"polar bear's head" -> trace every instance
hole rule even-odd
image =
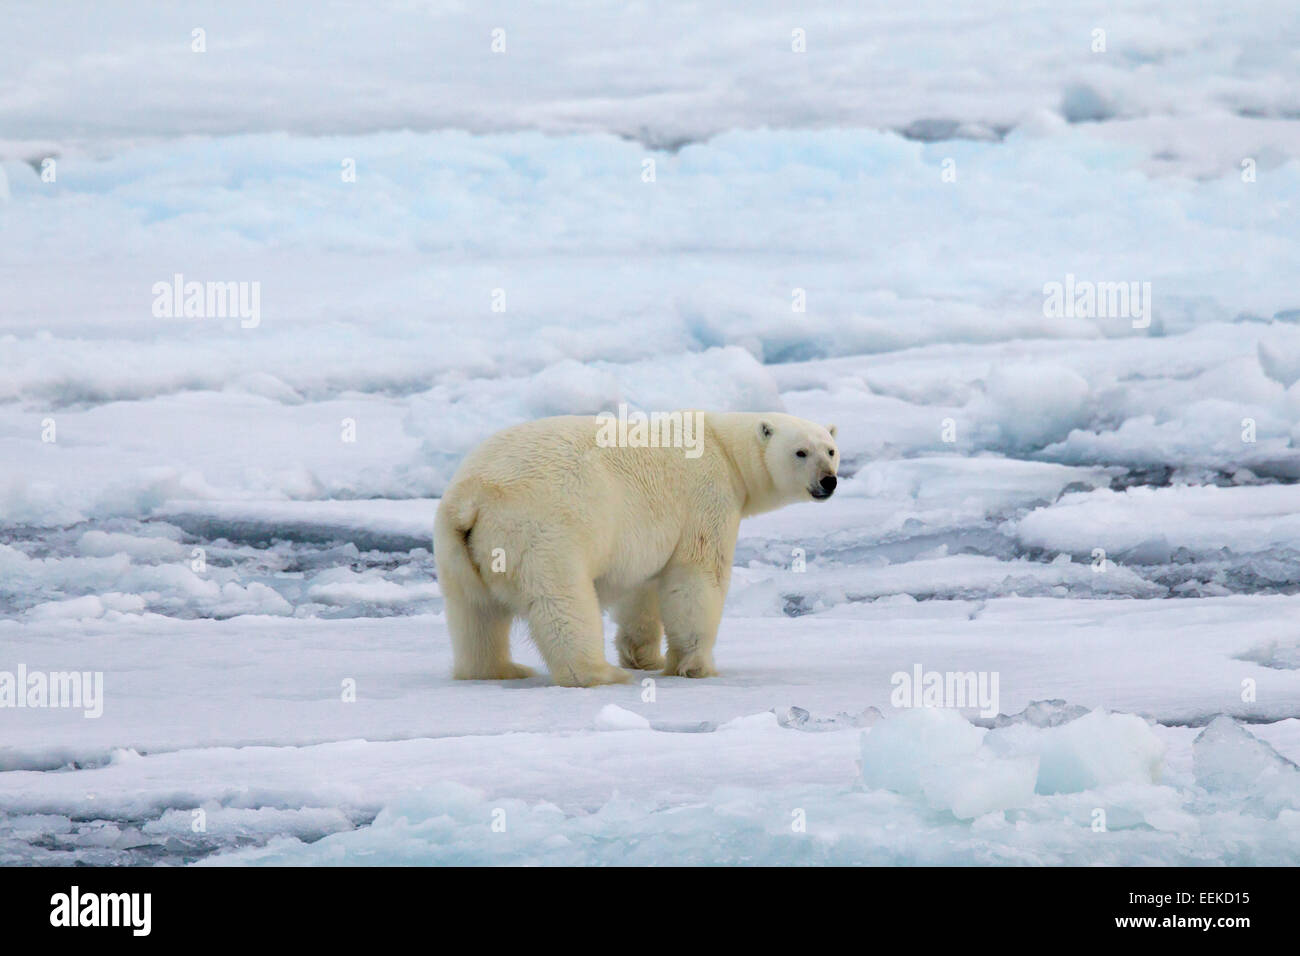
[[[779,496],[789,502],[804,500],[826,500],[836,489],[839,455],[835,440],[837,428],[833,425],[826,427],[790,415],[771,415],[762,417],[757,426],[757,435],[766,467]]]

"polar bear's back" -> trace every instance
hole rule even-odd
[[[541,419],[512,426],[493,434],[473,450],[463,462],[453,482],[470,475],[500,485],[510,485],[570,471],[579,466],[587,455],[595,448],[595,418],[581,416],[564,416]]]
[[[598,441],[598,419],[574,416],[543,419],[511,427],[489,437],[465,459],[443,498],[440,514],[461,533],[474,526],[473,549],[487,547],[490,542],[510,541],[513,552],[569,542],[594,577],[610,574],[616,586],[619,579],[642,577],[662,566],[676,547],[690,513],[700,506],[696,493],[712,462],[688,460],[679,448],[606,447]]]
[[[604,446],[597,440],[601,429],[599,420],[590,416],[562,416],[536,420],[509,427],[492,435],[467,456],[453,480],[453,485],[468,475],[503,487],[530,483],[536,479],[548,483],[578,481],[585,475],[595,478],[603,474],[622,473],[637,484],[662,478],[677,483],[688,459],[679,448]]]
[[[529,507],[541,506],[580,515],[601,515],[617,521],[618,516],[636,513],[642,520],[666,517],[685,506],[682,493],[702,476],[698,473],[710,463],[689,461],[677,448],[604,447],[598,440],[599,420],[586,416],[564,416],[537,420],[509,427],[489,437],[464,460],[448,490],[448,498],[471,494],[480,500],[527,500]]]

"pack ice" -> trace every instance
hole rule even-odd
[[[1284,0],[1255,4],[1249,17],[1208,2],[1077,3],[1033,14],[987,0],[965,4],[960,34],[932,0],[898,11],[751,4],[734,31],[697,30],[723,6],[668,3],[605,22],[579,3],[517,9],[500,58],[474,10],[391,2],[331,11],[332,26],[246,0],[167,11],[132,0],[106,19],[88,2],[69,6],[97,30],[53,32],[21,15],[0,32],[0,859],[0,863],[475,863],[1296,864],[1300,854],[1300,298],[1298,24]],[[744,523],[719,640],[723,675],[703,682],[640,673],[631,685],[579,692],[531,681],[455,684],[429,540],[437,501],[461,457],[491,431],[535,417],[615,408],[777,410],[839,425],[841,486],[828,506],[798,506]],[[996,707],[894,707],[893,675],[998,675]],[[216,307],[154,314],[152,288],[183,281],[258,284],[258,322]],[[1045,307],[1065,284],[1150,283],[1144,314]],[[102,713],[74,704],[72,673],[102,676]],[[207,24],[207,53],[190,50],[195,22]],[[519,661],[541,666],[519,634]]]

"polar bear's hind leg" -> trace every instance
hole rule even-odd
[[[535,676],[532,669],[513,662],[510,657],[509,632],[513,614],[505,607],[476,605],[452,589],[445,592],[444,597],[449,630],[452,640],[454,661],[453,678],[464,680],[500,680],[519,679]]]
[[[645,670],[656,670],[663,667],[665,661],[662,654],[663,624],[660,616],[657,586],[652,583],[645,586],[620,602],[615,609],[615,616],[618,626],[616,641],[620,664],[626,668]]]
[[[624,671],[609,664],[604,655],[604,633],[600,607],[593,580],[570,569],[562,572],[542,567],[540,560],[532,567],[522,567],[520,575],[531,637],[545,660],[555,683],[563,686],[580,687],[627,682],[631,679]]]

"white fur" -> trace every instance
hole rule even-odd
[[[612,607],[619,628],[616,641],[621,665],[689,677],[715,676],[713,652],[741,518],[812,497],[822,477],[835,475],[839,463],[833,429],[785,414],[703,414],[702,454],[692,459],[679,448],[599,447],[597,419],[589,417],[548,418],[509,428],[487,439],[464,460],[439,506],[435,527],[436,562],[454,650],[454,678],[507,679],[531,676],[531,670],[511,661],[508,634],[513,617],[523,617],[557,684],[579,686],[628,681],[627,673],[605,661],[601,607]],[[667,632],[667,657],[661,654],[661,637]]]

